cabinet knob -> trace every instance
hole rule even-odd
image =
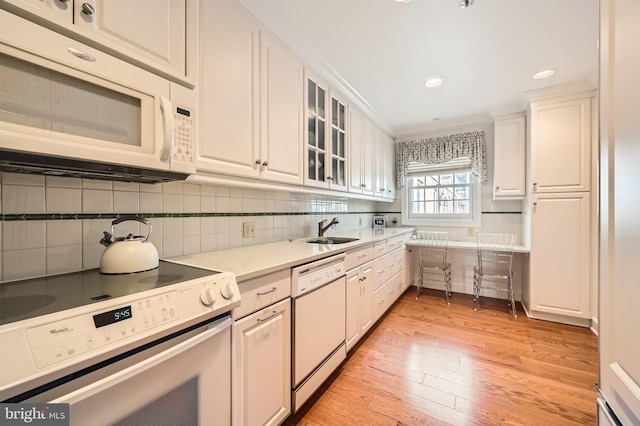
[[[329,176],[328,175],[327,180],[332,181],[333,181],[333,177]]]
[[[258,158],[255,162],[256,165],[262,165],[262,161],[259,159]]]
[[[264,161],[262,164],[262,166],[267,167],[268,165],[268,161]]]
[[[95,13],[95,9],[91,4],[87,3],[83,3],[82,6],[82,12],[88,15],[92,15]]]
[[[499,190],[501,188],[498,186],[496,186],[496,190]]]

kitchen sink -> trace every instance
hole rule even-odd
[[[336,237],[318,237],[314,238],[304,241],[308,243],[321,244],[342,244],[360,240],[358,238]]]

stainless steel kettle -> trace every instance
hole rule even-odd
[[[144,218],[133,216],[126,216],[114,220],[111,225],[111,232],[103,232],[104,236],[99,242],[107,247],[102,255],[100,262],[100,272],[104,274],[121,274],[141,272],[156,269],[159,265],[159,258],[157,250],[153,244],[149,241],[149,237],[152,231],[152,226],[150,221]],[[148,226],[149,231],[146,237],[142,236],[135,236],[132,234],[122,237],[115,237],[114,226],[126,221],[137,221]]]

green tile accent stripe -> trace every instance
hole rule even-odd
[[[521,212],[484,212],[484,211],[480,214],[493,215],[519,215],[523,213]]]
[[[125,216],[134,216],[148,218],[183,218],[206,217],[244,217],[267,216],[293,216],[316,215],[359,215],[363,214],[398,215],[402,213],[400,211],[384,212],[371,212],[361,211],[353,212],[333,211],[331,212],[254,212],[248,213],[242,212],[220,213],[216,212],[204,213],[135,213],[137,214],[115,213],[83,214],[82,213],[44,214],[8,214],[0,216],[2,221],[31,221],[54,220],[73,220],[96,219],[113,219]],[[520,212],[482,212],[482,214],[493,215],[506,215],[523,214]]]
[[[257,212],[247,213],[243,212],[223,213],[129,213],[131,214],[123,213],[75,214],[71,213],[63,214],[11,214],[1,215],[1,221],[31,221],[54,220],[73,220],[96,219],[113,219],[126,216],[134,216],[148,218],[183,218],[206,217],[244,217],[267,216],[291,216],[314,215],[347,215],[376,214],[376,212],[350,212],[334,211],[332,212]],[[395,214],[388,212],[384,214]]]

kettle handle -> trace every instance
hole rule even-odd
[[[111,232],[112,238],[115,237],[114,229],[115,225],[119,224],[126,221],[135,221],[139,222],[148,226],[149,230],[144,242],[148,242],[150,235],[152,231],[152,224],[148,219],[136,216],[123,216],[116,219],[112,221],[111,228]]]

